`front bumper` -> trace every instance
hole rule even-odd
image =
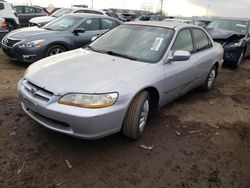
[[[230,47],[224,46],[224,58],[223,56],[225,63],[232,63],[237,62],[240,57],[242,51],[242,47]]]
[[[3,44],[2,45],[2,49],[5,54],[9,57],[21,62],[32,63],[41,59],[45,56],[43,48],[20,48],[17,46],[9,47]]]
[[[115,133],[120,131],[122,126],[123,120],[125,116],[127,108],[129,104],[129,100],[119,101],[112,106],[104,108],[96,109],[92,109],[82,108],[64,105],[58,103],[60,96],[54,96],[47,102],[38,97],[34,97],[31,93],[27,91],[21,80],[18,85],[18,90],[22,105],[23,110],[33,119],[44,126],[52,130],[69,135],[75,137],[86,139],[95,139],[107,136]]]

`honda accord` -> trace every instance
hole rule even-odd
[[[133,139],[138,139],[142,134],[147,123],[148,115],[156,111],[169,102],[195,88],[200,87],[205,90],[209,90],[214,86],[216,78],[223,62],[223,49],[221,45],[213,41],[205,30],[197,26],[173,22],[133,22],[118,26],[95,40],[89,46],[43,59],[29,66],[23,78],[19,81],[18,88],[23,110],[32,118],[49,129],[84,139],[94,139],[106,136],[121,131],[126,136]]]

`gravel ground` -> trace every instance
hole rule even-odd
[[[195,90],[163,108],[157,115],[150,120],[143,136],[139,141],[132,141],[118,134],[94,141],[81,140],[53,132],[41,126],[25,115],[21,108],[16,89],[18,81],[24,73],[27,65],[21,65],[9,60],[0,51],[0,73],[1,77],[0,84],[0,187],[126,187],[223,187],[228,188],[233,187],[246,188],[250,186],[250,60],[245,60],[240,69],[234,70],[224,67],[221,74],[218,78],[216,88],[207,93]],[[144,150],[140,145],[152,146],[152,150]]]

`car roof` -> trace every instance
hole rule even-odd
[[[165,21],[145,21],[147,22],[143,21],[135,21],[131,22],[128,22],[124,24],[133,25],[138,25],[151,26],[167,28],[173,29],[180,28],[187,28],[185,27],[192,28],[190,27],[200,28],[200,27],[188,24],[178,22],[174,22],[170,21],[171,22]]]

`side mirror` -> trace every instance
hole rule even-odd
[[[185,61],[189,60],[191,55],[190,52],[187,51],[177,50],[171,58],[169,58],[169,61]]]
[[[92,42],[96,40],[99,36],[97,35],[91,38],[91,40]]]
[[[86,30],[82,28],[78,28],[74,30],[75,35],[76,34],[80,33],[84,33],[85,31]]]

